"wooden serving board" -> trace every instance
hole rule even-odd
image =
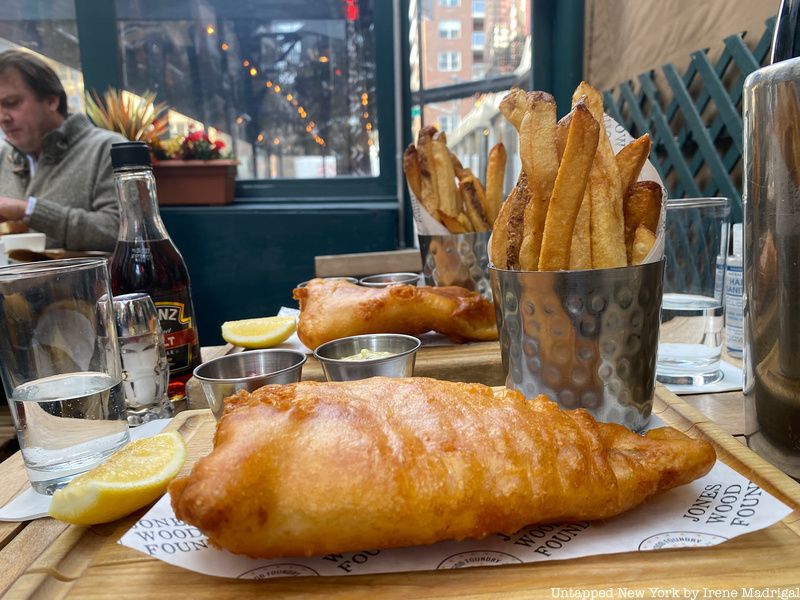
[[[716,547],[637,552],[512,566],[345,577],[287,578],[261,581],[214,578],[173,567],[115,543],[142,513],[114,524],[88,528],[66,526],[43,553],[39,547],[20,559],[30,566],[9,589],[6,597],[57,599],[61,598],[106,599],[163,597],[205,599],[273,597],[290,598],[553,598],[552,587],[576,590],[612,590],[616,598],[618,589],[642,590],[646,597],[652,597],[651,588],[678,588],[727,590],[749,588],[795,586],[800,578],[800,486],[725,433],[677,397],[658,386],[654,411],[667,423],[693,437],[710,440],[723,461],[795,509],[786,519],[768,528],[730,540]],[[182,412],[170,427],[177,428],[188,442],[189,454],[185,470],[209,451],[215,423],[208,410]],[[42,520],[42,528],[58,526],[51,520]]]

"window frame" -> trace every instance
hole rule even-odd
[[[379,107],[378,143],[380,148],[379,161],[379,176],[338,176],[334,178],[304,179],[259,179],[237,180],[234,204],[263,203],[279,203],[300,199],[314,203],[349,203],[398,201],[398,166],[396,158],[397,136],[397,95],[394,69],[380,69],[376,70],[376,101]],[[122,84],[122,75],[120,70],[115,3],[109,0],[74,0],[80,43],[81,65],[84,75],[84,86],[87,93],[94,89],[101,93],[110,86],[119,88]],[[399,33],[395,31],[394,11],[378,10],[380,0],[376,0],[376,8],[374,12],[375,60],[378,65],[395,64],[395,39]]]
[[[437,52],[437,68],[438,72],[451,73],[457,72],[461,70],[462,62],[461,52],[453,50],[445,50]],[[456,68],[442,68],[442,58],[446,56],[450,58],[455,57],[457,58],[457,64]],[[445,61],[450,63],[453,61]]]

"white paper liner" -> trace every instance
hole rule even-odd
[[[164,497],[121,538],[118,543],[173,565],[204,574],[229,578],[258,579],[291,576],[341,576],[514,564],[574,558],[585,556],[668,548],[713,546],[740,535],[768,527],[792,513],[790,508],[723,463],[718,461],[709,474],[691,483],[650,499],[627,513],[606,521],[543,525],[526,527],[510,536],[496,535],[480,540],[469,540],[387,550],[373,549],[307,558],[252,559],[210,547],[208,540],[197,528],[187,525],[175,518],[168,495]]]

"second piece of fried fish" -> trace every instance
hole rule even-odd
[[[308,347],[313,349],[330,340],[355,335],[374,333],[399,333],[418,335],[433,330],[448,336],[456,342],[497,340],[494,305],[479,294],[457,286],[435,287],[404,285],[394,285],[383,288],[372,288],[355,285],[343,280],[313,279],[305,287],[294,289],[294,296],[299,302],[301,311],[297,332],[299,339]]]

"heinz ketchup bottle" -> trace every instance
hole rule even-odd
[[[116,188],[120,205],[120,223],[119,236],[110,264],[113,295],[142,292],[150,295],[156,307],[163,334],[169,369],[169,382],[168,395],[172,401],[185,397],[185,384],[201,361],[197,325],[192,300],[189,275],[184,260],[171,239],[160,217],[149,149],[144,142],[125,142],[112,144],[111,152]]]

